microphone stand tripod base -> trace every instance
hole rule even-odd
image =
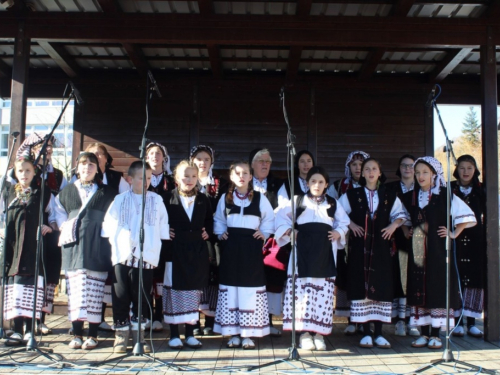
[[[134,346],[132,354],[135,356],[141,356],[145,354],[144,349],[144,344],[140,342],[137,342]]]

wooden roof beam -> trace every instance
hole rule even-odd
[[[367,57],[360,70],[358,75],[358,79],[362,80],[371,78],[377,67],[381,62],[386,50],[385,48],[378,48],[371,51]],[[388,64],[392,63],[389,60],[387,63]]]
[[[199,9],[201,15],[210,15],[214,14],[214,7],[213,0],[199,0],[197,1]]]
[[[63,45],[56,43],[51,43],[47,41],[38,41],[38,43],[44,50],[57,64],[69,77],[73,78],[78,76],[81,72],[80,66],[76,63],[72,57],[67,51]]]
[[[147,61],[141,48],[137,44],[127,43],[123,43],[122,45],[140,76],[145,78],[149,69],[149,65]]]
[[[391,13],[393,17],[403,17],[401,18],[407,17],[408,14],[413,5],[416,3],[416,0],[399,0],[394,4],[392,8]]]
[[[221,58],[220,49],[218,45],[210,44],[207,45],[207,46],[209,57],[212,72],[214,77],[218,78],[222,78],[223,76],[223,66]]]
[[[446,57],[435,67],[434,72],[431,73],[429,81],[433,82],[439,82],[445,79],[469,54],[472,50],[472,48],[463,48],[450,52],[448,52]]]
[[[303,47],[299,46],[292,46],[290,49],[287,66],[286,71],[286,82],[291,85],[295,80],[298,74],[302,55]]]
[[[118,0],[97,0],[98,3],[104,13],[112,14],[121,13],[121,9],[117,1]]]

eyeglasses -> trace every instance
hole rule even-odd
[[[406,164],[402,163],[401,165],[400,163],[400,167],[402,167],[404,169],[413,169],[413,164]]]
[[[270,160],[266,160],[258,159],[260,160],[255,160],[260,164],[271,164],[272,161]]]

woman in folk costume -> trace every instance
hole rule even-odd
[[[337,268],[337,276],[335,282],[335,316],[343,316],[348,318],[348,324],[344,331],[345,335],[353,335],[356,331],[356,326],[351,324],[350,313],[350,302],[347,298],[346,287],[347,289],[347,274],[346,253],[345,249],[338,249]],[[354,188],[360,187],[359,182],[361,175],[361,167],[364,160],[371,156],[364,151],[353,151],[347,157],[345,165],[345,178],[336,181],[327,189],[327,194],[333,198],[338,199],[347,191]]]
[[[408,263],[408,253],[411,246],[411,239],[406,238],[403,227],[399,227],[395,232],[393,240],[398,253],[399,262],[395,262],[394,278],[395,298],[393,304],[393,318],[397,319],[395,327],[395,334],[399,336],[406,336],[407,332],[411,336],[421,336],[417,328],[408,326],[410,312],[407,306],[406,301],[407,271]],[[404,194],[413,190],[415,183],[413,165],[416,158],[408,154],[404,154],[399,160],[398,167],[395,174],[401,179],[386,184],[387,189],[394,190],[401,201]]]
[[[107,239],[101,237],[101,229],[106,211],[116,195],[117,191],[96,179],[98,168],[98,160],[94,153],[84,152],[78,156],[76,169],[77,181],[73,184],[67,185],[56,198],[56,218],[61,232],[59,243],[62,248],[62,267],[65,271],[68,290],[68,313],[72,326],[74,337],[69,344],[70,348],[94,349],[98,344],[97,332],[101,319],[105,283],[108,273],[112,269],[110,244]],[[83,343],[83,324],[86,320],[89,324],[89,338]]]
[[[260,337],[268,335],[270,331],[262,249],[265,241],[274,231],[274,213],[271,205],[266,197],[253,189],[251,184],[252,176],[249,165],[245,162],[231,164],[230,171],[231,184],[227,193],[222,196],[218,204],[214,220],[214,231],[219,237],[222,250],[219,269],[220,275],[219,293],[215,321],[214,332],[232,336],[226,345],[231,348],[242,345],[244,349],[255,349],[255,344],[250,337]]]
[[[296,313],[295,317],[296,329],[302,332],[300,339],[300,348],[308,350],[327,350],[323,336],[331,333],[333,325],[333,311],[334,279],[336,275],[335,259],[339,243],[345,245],[345,236],[348,230],[349,218],[342,207],[338,205],[336,200],[326,195],[329,177],[322,167],[311,167],[307,175],[308,193],[304,195],[295,195],[295,223],[292,222],[291,201],[277,210],[275,222],[276,230],[275,237],[280,246],[290,242],[291,229],[297,229],[296,254],[295,266],[290,260],[288,267],[288,275],[285,296],[283,322],[284,330],[291,330],[292,323],[292,289],[294,280],[292,278],[292,267],[295,267]]]
[[[294,170],[295,179],[294,183],[295,191],[295,195],[306,195],[309,190],[307,179],[307,175],[310,169],[314,167],[315,163],[313,155],[307,150],[301,150],[295,155]],[[287,178],[282,186],[278,192],[278,198],[279,206],[285,205],[289,202],[290,198],[290,184]]]
[[[446,238],[448,234],[451,239],[457,238],[465,228],[476,226],[476,219],[473,211],[460,198],[453,194],[451,198],[451,224],[454,230],[450,230],[446,227],[447,221],[447,191],[441,163],[433,157],[426,156],[417,159],[414,164],[415,178],[418,184],[413,191],[405,194],[403,198],[403,202],[410,215],[412,230],[412,247],[409,255],[408,268],[407,303],[411,307],[410,326],[421,326],[421,336],[412,343],[413,347],[428,347],[432,349],[440,349],[442,345],[439,335],[440,328],[446,326],[446,291],[447,287],[446,272]],[[454,325],[453,317],[455,308],[460,307],[455,260],[452,255],[450,286],[450,326]]]
[[[179,324],[185,324],[185,344],[192,348],[198,348],[202,346],[201,342],[194,337],[194,329],[199,319],[199,309],[202,290],[208,285],[209,273],[209,255],[207,243],[213,232],[213,212],[209,200],[205,194],[199,192],[198,183],[198,168],[187,161],[181,161],[175,169],[175,178],[178,188],[165,194],[165,202],[169,218],[171,240],[167,247],[167,259],[163,289],[163,296],[164,318],[166,323],[170,324],[170,334],[169,347],[173,349],[179,349],[184,346],[180,339]]]
[[[4,307],[5,320],[14,320],[14,334],[6,341],[5,345],[20,345],[27,342],[33,336],[31,331],[34,300],[35,267],[37,251],[37,237],[39,222],[39,214],[41,195],[40,180],[36,176],[34,161],[29,154],[18,156],[14,166],[15,177],[19,182],[11,186],[8,198],[8,214],[6,219],[5,240],[5,269],[8,278],[5,290]],[[42,206],[44,210],[43,221],[41,225],[41,232],[44,237],[57,229],[54,211],[54,201],[50,190],[45,188]],[[41,316],[41,311],[44,298],[44,277],[43,268],[41,268],[38,277],[38,285],[36,307],[36,315],[39,320]],[[44,240],[43,254],[39,254],[41,258],[46,260],[46,245]],[[23,337],[23,326],[26,322],[26,330]]]
[[[464,201],[473,211],[478,225],[472,228],[465,228],[456,241],[456,256],[462,292],[462,308],[463,316],[467,318],[467,334],[478,338],[484,335],[475,325],[475,319],[482,317],[484,306],[484,291],[486,279],[486,252],[485,233],[482,218],[485,211],[486,203],[485,191],[479,180],[480,173],[475,160],[471,155],[461,155],[457,161],[457,166],[453,174],[457,180],[451,183],[454,194]],[[457,326],[453,332],[453,336],[464,336],[463,320],[460,316],[462,311],[456,310],[455,315],[455,322]]]
[[[166,192],[175,189],[175,184],[170,167],[170,159],[166,146],[156,142],[151,142],[146,147],[146,160],[152,169],[152,177],[148,190],[156,193],[164,198]],[[163,241],[163,244],[158,267],[154,269],[153,295],[154,299],[154,305],[152,329],[156,332],[163,331],[163,305],[162,300],[163,286],[163,282],[165,270],[165,251],[166,241]],[[149,322],[147,327],[149,329]]]
[[[56,286],[59,282],[61,267],[61,250],[58,244],[59,233],[57,229],[45,235],[44,258],[43,268],[46,277],[44,307],[43,305],[41,318],[38,324],[38,329],[43,334],[49,334],[53,331],[45,325],[45,319],[46,313],[52,313],[55,289]],[[67,181],[62,171],[54,167],[52,162],[53,146],[55,139],[53,136],[47,143],[46,153],[47,161],[45,179],[46,186],[52,193],[55,197],[67,184]],[[17,152],[17,156],[25,155],[26,156],[30,155],[35,161],[47,136],[45,133],[33,133],[24,140]],[[13,169],[8,174],[7,181],[14,185],[17,183]],[[39,163],[36,169],[37,176],[40,176],[43,159],[39,158]],[[44,260],[50,259],[49,262]]]
[[[103,184],[111,187],[119,193],[130,191],[130,186],[123,177],[123,173],[112,169],[112,163],[113,159],[104,144],[97,142],[89,144],[86,148],[84,152],[90,152],[95,154],[98,160],[99,164],[98,178],[102,181]],[[112,303],[112,276],[113,268],[109,273],[106,281],[103,304],[101,322],[98,329],[105,331],[111,331],[112,329],[110,325],[105,320],[105,313],[107,305],[108,304]]]
[[[213,175],[213,168],[215,160],[215,152],[210,146],[202,145],[192,147],[190,154],[190,161],[198,167],[198,182],[200,186],[200,192],[206,195],[210,202],[214,214],[222,194],[226,193],[228,186],[228,181],[223,178]],[[218,294],[218,262],[220,251],[217,236],[213,234],[207,243],[209,251],[210,267],[210,273],[209,282],[202,292],[200,304],[200,309],[203,313],[205,317],[205,324],[203,332],[199,326],[195,329],[195,334],[205,335],[209,335],[213,334],[214,323]]]
[[[382,348],[391,348],[390,343],[382,336],[382,324],[391,322],[392,304],[394,296],[393,271],[397,253],[393,250],[391,237],[397,228],[407,220],[407,214],[395,191],[388,190],[383,183],[385,179],[379,162],[372,158],[367,158],[362,165],[362,176],[359,181],[362,187],[349,190],[339,199],[339,203],[349,215],[351,232],[348,245],[347,281],[347,296],[351,303],[351,322],[363,324],[364,337],[360,340],[360,346],[368,348],[375,346]],[[374,340],[370,334],[370,322],[374,323]]]

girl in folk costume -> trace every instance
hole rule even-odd
[[[420,333],[416,327],[405,326],[409,321],[410,310],[407,308],[406,299],[407,273],[408,261],[408,253],[411,246],[411,239],[406,238],[403,228],[407,228],[403,226],[396,229],[393,239],[398,255],[399,261],[395,261],[394,282],[395,298],[393,302],[392,316],[397,319],[395,327],[395,334],[399,336],[406,336],[407,332],[411,336],[420,336]],[[414,182],[415,184],[413,165],[416,158],[408,154],[404,154],[399,160],[398,167],[395,174],[401,179],[386,184],[387,189],[395,191],[400,201],[404,194],[414,189]]]
[[[143,189],[147,190],[151,177],[151,167],[146,162],[145,181],[143,177],[143,168],[142,161],[135,161],[129,166],[127,179],[131,185],[131,190],[117,195],[106,213],[103,225],[102,237],[108,237],[112,248],[111,258],[114,269],[113,276],[113,315],[115,331],[115,339],[112,350],[116,353],[124,353],[127,349],[127,344],[131,328],[134,341],[144,343],[144,352],[151,352],[151,347],[144,339],[144,331],[149,309],[151,296],[150,292],[153,281],[153,270],[158,264],[163,239],[169,240],[169,226],[168,215],[162,197],[153,192],[146,192],[144,210],[144,221],[143,225],[144,233],[142,273],[142,291],[139,286],[141,240],[140,236],[141,230],[142,198]],[[141,318],[138,315],[138,301],[139,293],[143,293]],[[130,316],[130,306],[132,302],[132,316]]]
[[[283,323],[284,330],[291,330],[292,322],[292,283],[295,282],[296,296],[296,314],[295,319],[297,331],[302,331],[300,338],[300,345],[302,349],[313,350],[327,350],[323,336],[331,333],[333,324],[333,311],[334,279],[336,275],[335,259],[338,245],[345,244],[345,235],[348,230],[349,218],[342,207],[338,205],[336,200],[326,195],[329,177],[322,167],[312,167],[307,174],[308,191],[307,195],[295,195],[296,222],[292,223],[291,201],[277,210],[275,223],[276,227],[275,237],[280,246],[290,242],[290,235],[293,228],[297,229],[296,256],[295,266],[290,260],[288,267],[288,276],[285,295]],[[292,267],[295,267],[296,279],[292,281]]]
[[[209,273],[209,255],[207,243],[213,231],[213,212],[208,197],[198,190],[198,168],[187,161],[181,161],[175,171],[175,178],[178,188],[165,194],[165,202],[169,217],[170,231],[170,237],[172,241],[168,243],[167,261],[163,286],[163,302],[165,323],[170,324],[170,334],[169,347],[173,349],[179,349],[183,347],[179,332],[179,324],[185,324],[185,344],[192,348],[198,348],[202,346],[201,342],[195,338],[193,332],[199,318],[199,309],[202,290],[208,285]]]
[[[5,291],[4,316],[7,320],[14,319],[14,334],[6,341],[6,345],[19,345],[27,342],[31,337],[32,317],[34,302],[35,263],[37,252],[37,233],[41,195],[40,180],[35,177],[36,171],[32,157],[24,155],[17,159],[14,165],[15,176],[19,182],[11,186],[8,198],[8,214],[6,219],[5,262],[5,268],[8,278]],[[54,203],[52,194],[49,189],[45,189],[43,199],[44,221],[41,225],[41,230],[43,237],[57,229],[53,207]],[[44,283],[43,270],[41,269],[38,279],[38,285],[36,307],[36,316],[40,319],[44,295]],[[26,330],[23,338],[23,326],[26,322]],[[44,258],[45,253],[39,255]]]
[[[294,168],[295,180],[294,184],[295,188],[295,195],[304,196],[309,190],[307,181],[307,177],[309,170],[315,166],[314,156],[307,150],[301,150],[296,154],[295,159]],[[278,198],[279,206],[285,205],[289,202],[290,198],[290,184],[288,180],[286,180],[278,192]]]
[[[70,348],[94,349],[98,344],[97,337],[98,326],[101,322],[102,306],[106,278],[112,266],[110,244],[107,239],[101,237],[101,229],[106,211],[116,195],[117,191],[96,179],[98,168],[98,160],[94,153],[83,152],[78,156],[76,171],[78,179],[74,184],[67,185],[56,198],[56,218],[61,231],[59,242],[62,248],[62,267],[65,271],[68,290],[68,313],[72,326],[74,337],[69,344]],[[84,343],[82,339],[84,321],[89,321],[89,337]]]
[[[469,155],[461,155],[457,161],[457,166],[453,174],[457,180],[451,183],[454,194],[464,201],[474,212],[477,223],[476,227],[464,229],[461,235],[457,238],[456,245],[458,268],[462,292],[462,304],[463,316],[467,317],[467,334],[476,337],[482,337],[484,333],[475,326],[475,318],[481,318],[484,306],[484,294],[486,270],[486,248],[484,227],[482,223],[482,217],[485,210],[486,201],[485,192],[479,180],[480,173],[474,158]],[[455,313],[455,321],[457,326],[453,332],[453,336],[464,336],[463,319],[457,317],[461,315],[458,309]]]
[[[108,152],[106,147],[101,143],[96,142],[90,144],[86,147],[85,152],[90,152],[95,154],[99,163],[98,177],[104,185],[108,185],[120,193],[126,192],[130,190],[130,186],[124,178],[122,173],[111,168],[113,159]],[[112,303],[112,269],[108,275],[106,282],[104,294],[101,322],[98,329],[105,331],[111,331],[112,329],[110,325],[105,320],[105,313],[107,304]]]
[[[200,187],[200,192],[206,195],[209,200],[214,214],[221,195],[227,191],[228,181],[222,178],[213,175],[213,168],[215,160],[215,152],[211,147],[204,145],[199,145],[192,148],[190,154],[190,161],[197,166],[199,171],[198,180]],[[210,267],[210,273],[209,282],[202,292],[200,304],[200,309],[205,316],[205,325],[203,333],[199,326],[195,330],[195,334],[198,329],[198,334],[210,335],[213,334],[214,321],[218,295],[218,262],[220,251],[217,236],[213,235],[207,243],[209,251]]]
[[[45,325],[45,317],[46,313],[52,313],[55,289],[56,286],[59,282],[61,267],[61,250],[58,244],[59,231],[57,230],[46,234],[44,239],[45,243],[44,247],[43,268],[46,278],[44,301],[41,318],[37,325],[42,334],[49,334],[53,331]],[[67,184],[67,181],[62,171],[54,167],[52,162],[53,146],[55,139],[53,136],[47,143],[46,153],[47,161],[45,179],[46,186],[52,193],[55,197]],[[24,140],[17,152],[17,157],[30,155],[35,161],[47,136],[45,133],[33,133]],[[14,185],[17,183],[14,172],[6,178]],[[41,175],[41,166],[44,159],[40,158],[37,168],[37,175]]]
[[[426,156],[417,159],[414,164],[415,177],[418,184],[413,191],[405,194],[403,198],[404,203],[410,214],[412,230],[412,247],[409,255],[408,268],[407,302],[411,306],[410,325],[421,326],[422,336],[412,343],[412,347],[423,347],[427,346],[432,349],[440,349],[442,345],[439,335],[440,327],[446,326],[446,263],[447,259],[446,248],[446,235],[453,239],[457,238],[464,229],[476,225],[476,219],[474,213],[460,198],[453,194],[451,198],[451,223],[454,228],[454,232],[446,228],[447,218],[447,191],[442,169],[441,163],[433,157]],[[459,305],[459,297],[456,270],[454,257],[451,257],[450,302],[450,314],[453,318],[454,311]],[[454,321],[450,318],[450,325],[454,326]]]
[[[164,198],[166,192],[175,189],[175,184],[170,167],[170,159],[166,147],[159,143],[155,142],[151,142],[146,147],[146,160],[152,169],[152,178],[148,190],[156,193]],[[163,306],[162,302],[163,284],[165,269],[165,249],[166,243],[164,240],[158,267],[154,271],[153,293],[154,299],[154,307],[152,328],[154,332],[159,332],[163,330]]]
[[[107,185],[115,189],[119,193],[126,192],[130,190],[130,186],[127,182],[123,177],[123,173],[118,171],[114,170],[112,165],[113,159],[107,150],[103,143],[90,143],[84,151],[93,153],[97,156],[99,164],[98,166],[99,168],[98,176],[101,180],[103,184]]]
[[[271,205],[266,197],[261,193],[254,191],[250,182],[252,178],[249,165],[245,162],[238,162],[230,166],[230,174],[231,184],[227,193],[222,196],[218,204],[214,220],[214,231],[221,241],[220,278],[219,293],[215,321],[214,331],[222,334],[232,336],[226,345],[231,348],[242,345],[244,349],[255,349],[255,344],[250,337],[261,337],[270,334],[267,296],[266,291],[262,248],[267,237],[274,232],[274,213]]]
[[[382,323],[391,323],[392,305],[394,294],[393,276],[394,264],[398,260],[393,250],[391,237],[395,230],[407,220],[407,214],[395,191],[388,190],[383,183],[385,179],[379,162],[372,158],[367,158],[362,165],[362,176],[359,183],[364,187],[348,190],[338,201],[349,215],[351,222],[349,226],[351,230],[348,246],[347,277],[348,275],[347,292],[348,298],[351,302],[351,321],[355,323],[362,323],[364,335],[360,342],[360,346],[370,348],[374,346],[381,348],[391,348],[390,344],[382,335]],[[370,322],[374,322],[374,341],[370,334]]]
[[[356,331],[356,326],[351,324],[350,313],[350,302],[347,298],[346,287],[347,289],[347,274],[346,253],[345,249],[339,249],[337,261],[337,276],[335,282],[335,315],[340,316],[344,316],[348,318],[348,324],[344,332],[347,335],[353,335]],[[327,193],[330,196],[337,199],[347,191],[354,188],[360,187],[359,182],[361,175],[361,167],[364,160],[371,156],[363,151],[353,151],[347,157],[345,165],[345,178],[336,181],[328,188]]]

